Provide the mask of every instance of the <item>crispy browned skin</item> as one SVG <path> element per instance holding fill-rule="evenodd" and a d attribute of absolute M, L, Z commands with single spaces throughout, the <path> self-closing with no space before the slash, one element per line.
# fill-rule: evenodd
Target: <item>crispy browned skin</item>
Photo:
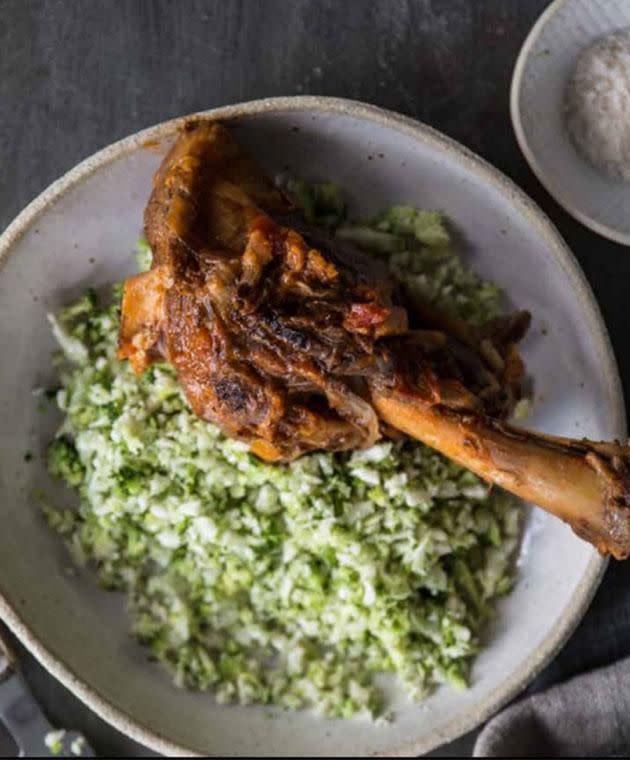
<path fill-rule="evenodd" d="M 194 413 L 219 425 L 227 434 L 248 442 L 257 453 L 269 459 L 291 459 L 306 451 L 347 449 L 371 445 L 380 435 L 377 415 L 361 394 L 366 387 L 361 378 L 389 363 L 387 349 L 376 345 L 378 337 L 407 331 L 406 311 L 392 304 L 390 284 L 378 267 L 354 268 L 324 254 L 284 221 L 294 209 L 219 123 L 189 124 L 159 169 L 145 216 L 146 234 L 154 253 L 153 270 L 126 281 L 123 300 L 120 351 L 138 373 L 160 356 L 174 364 Z"/>
<path fill-rule="evenodd" d="M 384 271 L 353 248 L 307 227 L 289 202 L 235 142 L 227 129 L 215 122 L 189 123 L 158 171 L 145 217 L 146 234 L 154 255 L 152 271 L 127 280 L 124 291 L 119 352 L 139 372 L 158 359 L 173 363 L 194 413 L 219 425 L 227 434 L 248 442 L 255 453 L 268 460 L 285 461 L 311 450 L 342 450 L 371 445 L 385 430 L 398 429 L 422 441 L 487 479 L 537 504 L 569 523 L 576 532 L 603 552 L 621 558 L 630 555 L 630 461 L 627 447 L 550 437 L 510 427 L 505 421 L 519 396 L 524 367 L 516 346 L 529 325 L 529 314 L 517 313 L 476 329 L 426 304 L 408 304 L 401 293 L 396 294 Z"/>

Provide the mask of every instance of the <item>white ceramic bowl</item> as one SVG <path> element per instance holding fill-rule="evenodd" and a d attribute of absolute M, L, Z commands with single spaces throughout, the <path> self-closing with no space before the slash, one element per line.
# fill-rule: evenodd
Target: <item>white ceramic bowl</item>
<path fill-rule="evenodd" d="M 323 720 L 303 711 L 269 720 L 262 709 L 216 706 L 210 696 L 176 690 L 164 670 L 147 662 L 146 652 L 130 639 L 123 598 L 97 590 L 88 574 L 70 578 L 65 570 L 70 563 L 58 538 L 49 531 L 31 494 L 43 486 L 58 504 L 71 497 L 47 478 L 42 456 L 56 421 L 38 412 L 30 389 L 54 379 L 49 358 L 53 345 L 44 315 L 86 287 L 121 279 L 132 267 L 131 249 L 138 235 L 152 175 L 182 120 L 175 120 L 134 135 L 99 152 L 52 185 L 17 218 L 0 239 L 0 357 L 0 615 L 54 676 L 117 728 L 160 752 L 224 755 L 329 755 L 418 754 L 473 728 L 522 688 L 559 649 L 585 611 L 606 563 L 563 524 L 535 510 L 529 516 L 516 589 L 501 603 L 473 672 L 470 690 L 439 689 L 422 705 L 412 705 L 393 688 L 395 721 L 386 727 L 359 721 Z M 524 350 L 539 396 L 532 424 L 554 433 L 602 438 L 623 437 L 625 419 L 615 363 L 597 306 L 573 256 L 543 213 L 505 177 L 461 146 L 413 120 L 349 101 L 301 97 L 261 101 L 209 111 L 208 116 L 232 121 L 240 138 L 267 167 L 311 178 L 332 178 L 350 191 L 356 213 L 367 214 L 396 201 L 445 210 L 461 235 L 463 253 L 478 270 L 504 286 L 513 304 L 532 309 L 534 324 Z M 30 448 L 37 458 L 28 464 L 22 456 Z"/>
<path fill-rule="evenodd" d="M 524 43 L 516 63 L 511 88 L 511 116 L 518 142 L 531 168 L 548 191 L 571 215 L 596 232 L 619 243 L 630 245 L 630 182 L 622 182 L 611 179 L 594 168 L 577 152 L 567 132 L 564 115 L 566 86 L 581 52 L 602 36 L 630 26 L 630 2 L 626 0 L 554 0 L 538 20 Z"/>

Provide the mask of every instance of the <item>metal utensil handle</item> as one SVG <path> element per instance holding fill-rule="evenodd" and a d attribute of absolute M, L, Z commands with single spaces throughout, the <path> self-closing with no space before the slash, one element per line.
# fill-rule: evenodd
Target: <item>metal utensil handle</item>
<path fill-rule="evenodd" d="M 64 757 L 73 756 L 94 757 L 94 753 L 81 734 L 75 731 L 63 731 L 55 732 L 35 699 L 22 675 L 18 671 L 18 660 L 0 629 L 0 720 L 17 746 L 20 757 L 49 757 L 57 755 Z M 47 738 L 57 734 L 56 745 L 47 745 Z"/>
<path fill-rule="evenodd" d="M 14 670 L 16 662 L 16 657 L 3 634 L 0 628 L 0 682 L 6 678 Z"/>
<path fill-rule="evenodd" d="M 34 699 L 22 677 L 17 670 L 17 658 L 0 629 L 0 720 L 17 746 L 20 757 L 48 754 L 44 745 L 44 737 L 52 728 Z"/>

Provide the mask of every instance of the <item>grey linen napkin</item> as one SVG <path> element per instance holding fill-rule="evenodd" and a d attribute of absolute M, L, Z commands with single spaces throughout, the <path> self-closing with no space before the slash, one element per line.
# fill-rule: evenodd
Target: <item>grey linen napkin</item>
<path fill-rule="evenodd" d="M 614 664 L 573 678 L 567 682 L 526 698 L 510 706 L 489 721 L 479 735 L 474 748 L 474 757 L 630 757 L 630 656 Z"/>

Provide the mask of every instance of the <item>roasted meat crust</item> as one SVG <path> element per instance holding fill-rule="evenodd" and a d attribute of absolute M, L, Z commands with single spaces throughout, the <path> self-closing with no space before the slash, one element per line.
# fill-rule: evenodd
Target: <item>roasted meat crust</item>
<path fill-rule="evenodd" d="M 138 373 L 157 360 L 172 363 L 194 413 L 218 425 L 225 433 L 248 443 L 254 453 L 270 461 L 286 461 L 313 450 L 337 451 L 369 446 L 381 436 L 399 430 L 426 443 L 487 479 L 537 504 L 569 523 L 576 532 L 603 552 L 622 558 L 630 555 L 630 457 L 625 445 L 555 438 L 515 428 L 506 421 L 520 396 L 524 367 L 517 346 L 531 321 L 527 311 L 506 316 L 477 329 L 425 303 L 410 300 L 388 277 L 383 267 L 347 244 L 308 227 L 289 198 L 281 193 L 220 123 L 189 122 L 160 167 L 146 211 L 145 229 L 153 254 L 152 270 L 126 280 L 123 298 L 119 353 Z"/>
<path fill-rule="evenodd" d="M 379 338 L 407 331 L 406 311 L 392 302 L 392 288 L 382 268 L 359 256 L 361 266 L 350 265 L 356 251 L 324 253 L 298 227 L 292 203 L 278 191 L 220 123 L 189 123 L 158 171 L 145 216 L 145 232 L 154 254 L 152 271 L 127 280 L 124 291 L 119 353 L 139 372 L 160 357 L 174 365 L 194 413 L 220 426 L 227 434 L 250 443 L 255 451 L 268 458 L 288 460 L 313 449 L 341 450 L 371 445 L 380 435 L 378 418 L 364 397 L 366 374 L 384 370 L 389 361 L 387 347 L 377 345 Z"/>

